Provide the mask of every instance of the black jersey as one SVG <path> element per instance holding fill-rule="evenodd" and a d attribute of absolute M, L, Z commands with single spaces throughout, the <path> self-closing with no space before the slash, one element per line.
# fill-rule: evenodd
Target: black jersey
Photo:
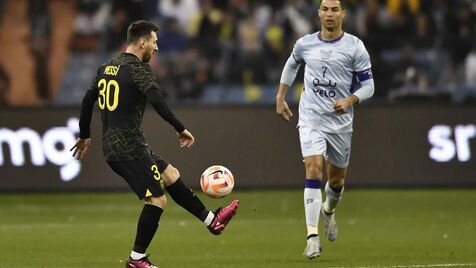
<path fill-rule="evenodd" d="M 80 138 L 90 138 L 90 125 L 94 103 L 98 100 L 98 105 L 101 112 L 102 123 L 103 153 L 106 161 L 116 161 L 144 159 L 150 153 L 144 137 L 141 125 L 146 104 L 148 100 L 162 118 L 170 123 L 179 133 L 186 129 L 171 111 L 165 101 L 162 93 L 159 89 L 156 79 L 148 63 L 141 62 L 134 54 L 122 53 L 112 58 L 109 62 L 98 68 L 96 76 L 93 80 L 83 100 L 80 121 Z"/>

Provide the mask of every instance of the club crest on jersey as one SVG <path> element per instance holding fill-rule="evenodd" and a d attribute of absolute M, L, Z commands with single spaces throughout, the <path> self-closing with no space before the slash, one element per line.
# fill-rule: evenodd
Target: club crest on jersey
<path fill-rule="evenodd" d="M 327 61 L 331 59 L 332 57 L 332 52 L 334 51 L 330 50 L 322 49 L 320 51 L 320 56 L 322 61 Z"/>

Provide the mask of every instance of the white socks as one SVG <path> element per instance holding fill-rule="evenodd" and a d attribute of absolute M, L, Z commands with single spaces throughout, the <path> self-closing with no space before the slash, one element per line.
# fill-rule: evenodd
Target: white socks
<path fill-rule="evenodd" d="M 320 212 L 322 204 L 322 196 L 320 186 L 321 181 L 313 180 L 306 180 L 306 187 L 304 190 L 304 199 L 305 213 L 307 229 L 307 236 L 312 235 L 318 235 L 318 225 Z"/>
<path fill-rule="evenodd" d="M 133 251 L 132 250 L 130 257 L 134 260 L 138 260 L 146 256 L 146 254 L 140 253 Z"/>
<path fill-rule="evenodd" d="M 305 212 L 307 231 L 307 236 L 312 235 L 318 235 L 318 226 L 321 207 L 324 206 L 325 212 L 329 213 L 333 213 L 338 204 L 342 197 L 343 191 L 343 187 L 340 192 L 336 192 L 331 189 L 328 180 L 325 186 L 326 199 L 323 205 L 322 201 L 321 186 L 321 181 L 315 180 L 306 180 L 306 185 L 304 191 L 304 202 Z"/>
<path fill-rule="evenodd" d="M 204 221 L 205 225 L 208 226 L 211 224 L 215 216 L 213 212 L 210 211 L 207 216 L 205 220 Z"/>
<path fill-rule="evenodd" d="M 341 191 L 341 192 L 338 193 L 333 191 L 330 187 L 329 185 L 329 181 L 328 180 L 325 186 L 326 199 L 324 203 L 324 208 L 325 212 L 329 213 L 333 213 L 339 202 L 341 200 L 344 189 L 343 187 Z"/>

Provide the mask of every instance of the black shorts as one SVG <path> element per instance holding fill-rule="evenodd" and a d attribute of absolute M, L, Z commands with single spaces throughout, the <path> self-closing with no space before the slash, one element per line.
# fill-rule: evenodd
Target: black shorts
<path fill-rule="evenodd" d="M 165 170 L 169 163 L 158 156 L 151 152 L 150 156 L 145 159 L 139 160 L 115 161 L 107 161 L 107 162 L 114 172 L 122 177 L 136 194 L 140 200 L 146 197 L 159 197 L 163 195 L 164 191 L 161 185 L 161 173 Z"/>

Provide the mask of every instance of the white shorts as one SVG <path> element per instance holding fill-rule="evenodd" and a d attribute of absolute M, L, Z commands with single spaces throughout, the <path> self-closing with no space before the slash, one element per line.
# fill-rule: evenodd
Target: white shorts
<path fill-rule="evenodd" d="M 299 131 L 301 148 L 303 157 L 318 155 L 324 156 L 327 161 L 329 161 L 337 167 L 344 168 L 348 166 L 351 149 L 351 145 L 352 133 L 334 134 L 323 132 L 315 128 L 307 126 L 298 126 Z"/>

